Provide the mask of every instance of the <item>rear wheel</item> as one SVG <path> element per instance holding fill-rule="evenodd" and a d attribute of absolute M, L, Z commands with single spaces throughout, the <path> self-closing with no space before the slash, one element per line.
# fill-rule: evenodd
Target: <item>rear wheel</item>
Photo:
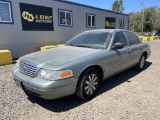
<path fill-rule="evenodd" d="M 78 82 L 77 86 L 76 95 L 81 98 L 85 100 L 87 100 L 91 99 L 95 96 L 100 83 L 100 79 L 101 79 L 99 72 L 95 69 L 94 68 L 90 68 L 84 72 L 81 76 Z"/>
<path fill-rule="evenodd" d="M 146 58 L 145 54 L 143 54 L 140 59 L 139 62 L 136 67 L 138 70 L 142 70 L 144 67 L 146 62 Z"/>

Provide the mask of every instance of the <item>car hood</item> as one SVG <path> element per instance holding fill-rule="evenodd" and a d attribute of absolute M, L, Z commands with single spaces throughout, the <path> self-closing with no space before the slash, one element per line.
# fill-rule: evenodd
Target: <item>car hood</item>
<path fill-rule="evenodd" d="M 41 51 L 29 54 L 21 58 L 23 60 L 29 60 L 27 61 L 32 62 L 38 65 L 44 66 L 46 65 L 50 65 L 53 67 L 51 68 L 56 68 L 63 65 L 78 59 L 80 59 L 87 56 L 97 53 L 101 51 L 101 49 L 94 49 L 81 47 L 65 46 L 64 46 L 62 47 L 49 49 L 44 51 Z M 37 63 L 34 62 L 38 61 L 37 62 Z"/>

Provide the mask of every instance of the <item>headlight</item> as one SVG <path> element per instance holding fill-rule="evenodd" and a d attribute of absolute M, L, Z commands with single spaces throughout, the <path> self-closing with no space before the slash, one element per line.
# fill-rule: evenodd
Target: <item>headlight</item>
<path fill-rule="evenodd" d="M 19 68 L 20 60 L 18 58 L 16 66 Z"/>
<path fill-rule="evenodd" d="M 38 73 L 38 77 L 50 80 L 55 80 L 67 78 L 73 76 L 73 71 L 71 70 L 55 71 L 44 69 L 40 69 Z"/>

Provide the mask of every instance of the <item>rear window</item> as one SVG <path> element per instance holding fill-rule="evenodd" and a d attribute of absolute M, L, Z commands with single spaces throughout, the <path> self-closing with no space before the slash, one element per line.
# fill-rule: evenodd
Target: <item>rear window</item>
<path fill-rule="evenodd" d="M 140 42 L 138 38 L 134 33 L 130 32 L 125 32 L 126 35 L 129 42 L 129 45 L 139 44 Z"/>

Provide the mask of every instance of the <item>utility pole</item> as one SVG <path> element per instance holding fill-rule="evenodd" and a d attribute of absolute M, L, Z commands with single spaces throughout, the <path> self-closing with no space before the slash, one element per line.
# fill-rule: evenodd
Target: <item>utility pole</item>
<path fill-rule="evenodd" d="M 143 2 L 141 3 L 143 11 L 142 14 L 142 32 L 143 34 L 143 30 L 144 20 L 144 3 Z"/>

